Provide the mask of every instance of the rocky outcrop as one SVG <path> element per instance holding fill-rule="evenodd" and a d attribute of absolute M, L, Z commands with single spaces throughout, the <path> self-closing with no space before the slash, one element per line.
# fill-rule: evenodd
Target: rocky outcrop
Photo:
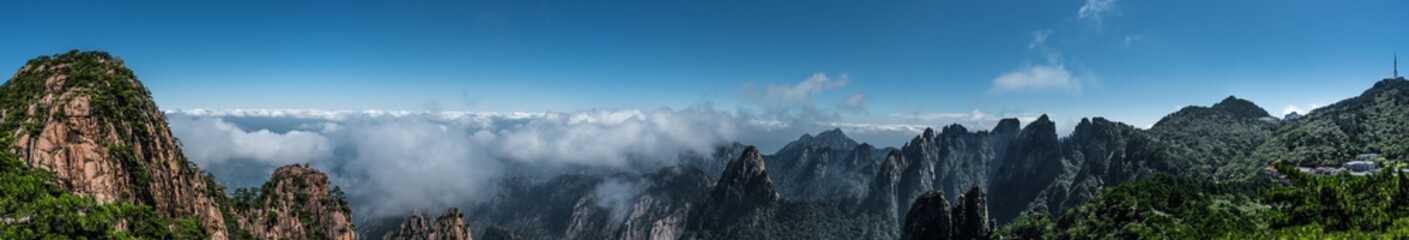
<path fill-rule="evenodd" d="M 901 240 L 948 239 L 954 235 L 953 222 L 950 212 L 950 206 L 943 194 L 935 191 L 931 191 L 924 194 L 915 200 L 910 210 L 906 215 L 904 223 L 901 229 Z"/>
<path fill-rule="evenodd" d="M 992 222 L 988 215 L 987 198 L 983 190 L 977 186 L 973 186 L 960 198 L 952 213 L 956 217 L 953 217 L 954 235 L 953 239 L 987 239 L 991 233 Z"/>
<path fill-rule="evenodd" d="M 448 208 L 440 217 L 436 218 L 434 222 L 429 221 L 418 213 L 416 213 L 406 219 L 397 230 L 388 233 L 381 239 L 392 240 L 468 240 L 473 239 L 470 229 L 466 223 L 462 213 L 456 208 Z"/>
<path fill-rule="evenodd" d="M 747 208 L 772 204 L 782 200 L 781 196 L 776 190 L 769 176 L 764 163 L 764 159 L 754 146 L 748 146 L 738 160 L 730 163 L 719 180 L 712 190 L 710 196 L 710 202 L 720 207 L 732 209 Z"/>
<path fill-rule="evenodd" d="M 936 191 L 927 192 L 916 199 L 911 209 L 907 214 L 900 233 L 901 239 L 988 239 L 991 234 L 992 223 L 987 214 L 986 197 L 982 189 L 975 186 L 963 194 L 952 208 L 942 194 Z"/>
<path fill-rule="evenodd" d="M 763 156 L 752 146 L 748 146 L 738 158 L 729 164 L 720 178 L 710 191 L 707 199 L 700 208 L 690 214 L 689 227 L 693 234 L 690 238 L 732 238 L 739 237 L 752 238 L 765 237 L 764 233 L 756 232 L 741 233 L 740 231 L 756 230 L 738 227 L 741 226 L 757 226 L 768 220 L 776 206 L 783 203 L 781 195 L 777 192 L 768 175 Z"/>
<path fill-rule="evenodd" d="M 105 53 L 72 51 L 64 54 L 42 57 L 29 61 L 1 90 L 4 106 L 0 106 L 0 129 L 15 129 L 0 134 L 0 143 L 8 150 L 19 154 L 30 166 L 54 172 L 58 185 L 77 194 L 93 197 L 100 202 L 119 201 L 150 205 L 161 215 L 169 217 L 197 217 L 204 229 L 214 239 L 227 239 L 224 219 L 217 201 L 222 197 L 221 188 L 192 163 L 185 159 L 175 138 L 171 135 L 164 116 L 152 100 L 148 91 L 122 61 Z"/>
<path fill-rule="evenodd" d="M 240 215 L 239 222 L 240 228 L 232 235 L 262 239 L 341 239 L 348 240 L 356 238 L 352 224 L 351 207 L 342 195 L 340 188 L 330 187 L 326 175 L 314 169 L 298 165 L 290 165 L 276 169 L 270 180 L 257 190 L 243 189 L 238 190 L 233 200 L 235 211 Z"/>
<path fill-rule="evenodd" d="M 989 187 L 999 168 L 1007 160 L 1010 146 L 1025 130 L 1020 128 L 1017 119 L 1003 119 L 991 130 L 972 132 L 960 125 L 950 125 L 938 132 L 928 129 L 904 145 L 900 150 L 891 152 L 881 164 L 870 183 L 869 192 L 859 209 L 863 212 L 870 212 L 890 217 L 893 227 L 908 212 L 912 202 L 928 191 L 936 190 L 947 198 L 955 198 L 970 186 Z M 1052 137 L 1055 141 L 1055 132 Z"/>
<path fill-rule="evenodd" d="M 1064 165 L 1062 144 L 1056 134 L 1055 124 L 1045 114 L 1033 122 L 1028 124 L 1015 139 L 1007 151 L 1007 158 L 999 168 L 990 189 L 993 195 L 994 213 L 994 217 L 1001 220 L 1010 219 L 1027 208 L 1034 199 L 1063 173 L 1071 171 Z"/>

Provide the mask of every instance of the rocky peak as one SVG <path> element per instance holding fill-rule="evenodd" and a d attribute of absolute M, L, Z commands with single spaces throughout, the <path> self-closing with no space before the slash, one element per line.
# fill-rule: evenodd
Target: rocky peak
<path fill-rule="evenodd" d="M 789 143 L 778 152 L 795 152 L 809 147 L 821 149 L 822 148 L 828 148 L 832 150 L 836 150 L 845 151 L 856 147 L 858 143 L 844 134 L 842 130 L 838 128 L 821 132 L 816 135 L 806 134 L 802 135 L 799 139 Z"/>
<path fill-rule="evenodd" d="M 952 124 L 944 127 L 941 131 L 940 135 L 947 136 L 957 136 L 966 134 L 970 133 L 968 129 L 963 126 L 959 124 Z"/>
<path fill-rule="evenodd" d="M 186 160 L 170 131 L 164 116 L 150 96 L 149 92 L 121 60 L 104 52 L 76 51 L 32 59 L 0 88 L 0 143 L 4 149 L 18 154 L 29 166 L 53 172 L 59 185 L 76 194 L 93 197 L 101 203 L 118 201 L 150 205 L 161 215 L 167 217 L 197 217 L 212 239 L 227 238 L 224 220 L 216 199 L 220 197 L 221 187 L 206 177 L 194 164 Z"/>
<path fill-rule="evenodd" d="M 276 169 L 269 180 L 258 189 L 238 189 L 232 200 L 236 212 L 240 213 L 239 226 L 252 237 L 263 239 L 303 238 L 308 239 L 355 239 L 355 233 L 351 221 L 351 207 L 344 197 L 340 188 L 331 187 L 326 175 L 315 169 L 300 165 L 288 165 Z M 244 235 L 246 232 L 236 232 L 235 235 Z"/>
<path fill-rule="evenodd" d="M 1100 117 L 1096 117 L 1094 118 L 1083 118 L 1080 123 L 1076 126 L 1071 135 L 1077 138 L 1086 138 L 1090 136 L 1106 133 L 1103 135 L 1112 135 L 1111 131 L 1115 130 L 1119 124 Z"/>
<path fill-rule="evenodd" d="M 832 148 L 838 150 L 847 150 L 855 147 L 858 143 L 844 134 L 840 128 L 835 128 L 833 129 L 819 133 L 814 139 L 815 144 Z"/>
<path fill-rule="evenodd" d="M 1020 130 L 1021 126 L 1019 120 L 1015 118 L 1007 118 L 1000 120 L 991 132 L 998 134 L 1015 133 Z"/>
<path fill-rule="evenodd" d="M 1218 103 L 1214 104 L 1211 108 L 1215 110 L 1219 110 L 1235 114 L 1236 116 L 1251 118 L 1255 119 L 1264 117 L 1268 117 L 1272 116 L 1262 108 L 1250 101 L 1238 98 L 1230 95 L 1230 96 L 1226 98 Z"/>
<path fill-rule="evenodd" d="M 1055 123 L 1051 121 L 1047 115 L 1043 114 L 1037 119 L 1030 123 L 1021 130 L 1020 138 L 1024 138 L 1031 139 L 1035 138 L 1051 140 L 1056 140 L 1056 130 Z"/>
<path fill-rule="evenodd" d="M 383 239 L 389 240 L 393 239 L 400 240 L 424 240 L 435 239 L 458 240 L 468 240 L 473 239 L 472 235 L 463 215 L 458 208 L 448 208 L 440 217 L 436 218 L 434 222 L 430 222 L 418 212 L 408 217 L 400 226 L 397 230 L 390 232 L 383 236 Z"/>
<path fill-rule="evenodd" d="M 742 204 L 770 204 L 781 199 L 767 173 L 763 157 L 754 146 L 750 146 L 745 149 L 740 158 L 730 163 L 712 191 L 711 198 L 717 203 Z"/>

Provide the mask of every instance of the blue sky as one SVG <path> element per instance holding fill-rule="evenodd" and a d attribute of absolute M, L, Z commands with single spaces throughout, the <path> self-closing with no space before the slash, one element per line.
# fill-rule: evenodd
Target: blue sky
<path fill-rule="evenodd" d="M 29 58 L 75 49 L 108 51 L 127 60 L 164 109 L 278 108 L 497 111 L 571 111 L 583 109 L 683 108 L 706 101 L 721 109 L 809 108 L 837 118 L 828 121 L 938 125 L 980 118 L 1051 113 L 1059 122 L 1097 115 L 1143 127 L 1184 105 L 1210 105 L 1231 94 L 1253 100 L 1277 116 L 1290 106 L 1303 109 L 1353 96 L 1390 74 L 1390 56 L 1395 51 L 1409 53 L 1408 1 L 1187 1 L 1061 0 L 1047 1 L 565 1 L 342 1 L 290 3 L 286 1 L 147 1 L 138 4 L 107 1 L 4 1 L 0 6 L 0 65 L 16 70 Z"/>

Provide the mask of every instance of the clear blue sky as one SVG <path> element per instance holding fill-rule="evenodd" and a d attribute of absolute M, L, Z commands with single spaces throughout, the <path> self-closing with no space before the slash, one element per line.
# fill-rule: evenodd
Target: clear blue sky
<path fill-rule="evenodd" d="M 916 122 L 905 115 L 984 112 L 990 115 L 1052 113 L 1059 121 L 1099 115 L 1143 127 L 1184 105 L 1209 105 L 1230 94 L 1251 99 L 1278 116 L 1289 104 L 1304 108 L 1353 96 L 1390 73 L 1390 56 L 1395 50 L 1409 54 L 1409 1 L 1146 1 L 1126 0 L 984 1 L 588 1 L 345 1 L 289 3 L 285 1 L 142 1 L 18 1 L 0 2 L 0 66 L 14 70 L 29 58 L 75 49 L 108 51 L 125 59 L 154 93 L 161 108 L 258 108 L 525 111 L 681 107 L 707 101 L 722 109 L 762 105 L 741 87 L 792 86 L 818 73 L 846 81 L 803 96 L 805 102 L 841 114 L 840 121 L 882 123 Z M 841 110 L 835 106 L 853 96 L 864 96 L 863 111 Z"/>

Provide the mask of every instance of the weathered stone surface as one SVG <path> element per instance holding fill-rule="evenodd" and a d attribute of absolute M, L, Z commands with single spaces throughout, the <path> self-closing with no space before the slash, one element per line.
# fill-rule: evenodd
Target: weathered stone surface
<path fill-rule="evenodd" d="M 345 201 L 334 196 L 326 175 L 314 169 L 297 165 L 290 165 L 276 169 L 271 178 L 261 189 L 262 194 L 249 209 L 240 209 L 239 225 L 258 239 L 278 239 L 325 238 L 345 240 L 357 239 L 352 224 L 351 208 Z"/>
<path fill-rule="evenodd" d="M 448 208 L 440 217 L 436 218 L 434 222 L 429 221 L 418 212 L 408 217 L 400 226 L 397 230 L 388 233 L 382 238 L 388 240 L 468 240 L 473 239 L 473 237 L 463 215 L 458 208 Z"/>
<path fill-rule="evenodd" d="M 162 215 L 172 217 L 197 217 L 213 239 L 225 239 L 225 224 L 216 200 L 220 186 L 208 180 L 202 172 L 184 158 L 176 140 L 171 134 L 164 117 L 145 88 L 125 66 L 121 60 L 102 53 L 71 52 L 34 60 L 21 69 L 9 83 L 29 87 L 8 94 L 25 94 L 32 97 L 26 106 L 6 106 L 6 109 L 23 109 L 3 112 L 4 120 L 25 126 L 14 132 L 5 133 L 14 140 L 8 150 L 19 153 L 30 166 L 54 172 L 59 185 L 80 195 L 91 196 L 102 203 L 120 201 L 151 205 Z"/>

